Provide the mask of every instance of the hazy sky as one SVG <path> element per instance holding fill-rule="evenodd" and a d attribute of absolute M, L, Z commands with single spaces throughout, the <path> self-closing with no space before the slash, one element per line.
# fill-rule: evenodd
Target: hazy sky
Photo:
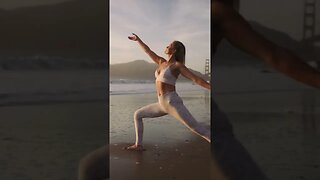
<path fill-rule="evenodd" d="M 174 40 L 178 40 L 184 43 L 187 49 L 186 60 L 186 66 L 204 73 L 205 59 L 210 57 L 210 0 L 122 0 L 110 0 L 110 35 L 111 39 L 110 44 L 110 64 L 121 63 L 139 59 L 143 59 L 152 62 L 152 60 L 147 56 L 136 42 L 128 40 L 127 36 L 134 32 L 155 52 L 161 56 L 167 58 L 164 52 L 165 47 Z"/>

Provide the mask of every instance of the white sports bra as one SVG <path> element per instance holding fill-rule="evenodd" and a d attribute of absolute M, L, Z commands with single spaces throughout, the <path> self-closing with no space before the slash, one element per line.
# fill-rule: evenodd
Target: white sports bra
<path fill-rule="evenodd" d="M 158 73 L 158 68 L 155 72 L 156 81 L 159 81 L 167 84 L 174 85 L 175 85 L 177 79 L 172 73 L 170 67 L 172 64 L 166 67 L 167 68 L 162 69 L 160 73 Z"/>

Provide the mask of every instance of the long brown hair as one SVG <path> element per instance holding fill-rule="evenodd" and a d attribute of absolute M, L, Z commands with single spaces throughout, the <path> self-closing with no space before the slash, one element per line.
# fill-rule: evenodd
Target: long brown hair
<path fill-rule="evenodd" d="M 179 62 L 183 64 L 185 64 L 185 60 L 186 50 L 184 44 L 179 41 L 174 41 L 173 43 L 174 47 L 176 50 L 175 54 L 173 55 L 175 55 L 175 59 Z"/>

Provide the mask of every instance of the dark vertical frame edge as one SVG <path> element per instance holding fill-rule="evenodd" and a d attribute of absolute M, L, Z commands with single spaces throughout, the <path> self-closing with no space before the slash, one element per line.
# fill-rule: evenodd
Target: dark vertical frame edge
<path fill-rule="evenodd" d="M 110 154 L 109 147 L 110 139 L 109 134 L 110 130 L 109 121 L 110 123 L 109 115 L 110 111 L 109 96 L 110 85 L 109 78 L 109 61 L 110 56 L 109 52 L 110 46 L 110 28 L 109 30 L 110 24 L 110 1 L 108 0 L 106 0 L 106 20 L 105 24 L 107 28 L 106 45 L 106 58 L 107 56 L 106 63 L 106 73 L 105 77 L 106 89 L 105 93 L 106 97 L 106 104 L 105 102 L 106 110 L 106 121 L 105 119 L 106 127 L 106 141 L 107 147 L 106 145 L 107 160 L 106 160 L 108 165 L 106 170 L 107 172 L 107 179 L 111 178 L 110 177 L 110 165 L 109 167 L 110 161 Z"/>

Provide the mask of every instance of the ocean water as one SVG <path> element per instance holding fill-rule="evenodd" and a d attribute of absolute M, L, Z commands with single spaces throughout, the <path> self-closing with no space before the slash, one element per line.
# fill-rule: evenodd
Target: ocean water
<path fill-rule="evenodd" d="M 2 70 L 0 73 L 0 105 L 13 105 L 21 103 L 45 102 L 78 101 L 105 101 L 109 95 L 152 93 L 155 93 L 155 85 L 153 80 L 147 81 L 135 80 L 137 81 L 129 81 L 121 79 L 117 80 L 112 80 L 109 85 L 105 70 L 33 70 L 35 71 L 22 70 L 8 71 Z M 275 92 L 273 93 L 284 92 L 298 92 L 312 89 L 312 88 L 276 72 L 270 70 L 263 72 L 264 69 L 252 67 L 214 67 L 214 71 L 212 74 L 212 90 L 216 95 L 237 94 L 257 94 Z M 177 82 L 177 92 L 204 90 L 199 85 L 193 85 L 191 81 L 187 82 Z M 107 90 L 108 85 L 110 91 Z"/>
<path fill-rule="evenodd" d="M 152 93 L 156 93 L 156 89 L 155 84 L 152 80 L 152 82 L 148 81 L 146 83 L 138 82 L 139 83 L 135 82 L 127 81 L 129 82 L 115 83 L 111 83 L 109 87 L 110 89 L 110 95 L 132 94 Z M 205 89 L 197 85 L 193 84 L 190 82 L 180 82 L 176 84 L 176 90 L 177 92 L 194 91 L 198 91 L 205 90 Z"/>
<path fill-rule="evenodd" d="M 47 70 L 29 71 L 24 70 L 22 71 L 0 71 L 0 80 L 1 84 L 0 89 L 0 106 L 28 104 L 54 103 L 57 102 L 72 102 L 95 101 L 105 101 L 108 95 L 107 88 L 107 79 L 105 70 L 59 70 L 45 71 Z"/>

